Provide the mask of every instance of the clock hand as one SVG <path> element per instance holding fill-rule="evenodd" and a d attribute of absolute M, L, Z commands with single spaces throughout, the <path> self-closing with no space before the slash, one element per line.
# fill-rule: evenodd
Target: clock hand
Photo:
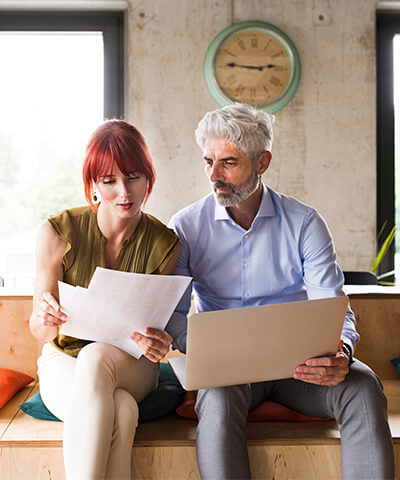
<path fill-rule="evenodd" d="M 232 68 L 237 67 L 249 69 L 252 69 L 261 71 L 265 68 L 275 68 L 277 65 L 270 64 L 266 65 L 257 66 L 247 65 L 237 64 L 234 62 L 229 62 L 231 63 L 227 63 L 226 65 Z"/>

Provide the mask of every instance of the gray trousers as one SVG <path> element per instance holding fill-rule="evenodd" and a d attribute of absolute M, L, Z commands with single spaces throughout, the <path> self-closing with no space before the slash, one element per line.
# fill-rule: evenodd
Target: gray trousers
<path fill-rule="evenodd" d="M 333 417 L 340 425 L 342 468 L 344 480 L 378 480 L 394 478 L 394 459 L 392 439 L 387 419 L 387 402 L 382 390 L 382 385 L 371 369 L 360 361 L 355 360 L 345 380 L 336 386 L 321 386 L 290 379 L 199 390 L 195 409 L 199 419 L 197 430 L 197 460 L 202 480 L 235 479 L 250 479 L 250 471 L 246 440 L 246 417 L 248 412 L 264 400 L 272 400 L 307 415 L 323 417 Z"/>

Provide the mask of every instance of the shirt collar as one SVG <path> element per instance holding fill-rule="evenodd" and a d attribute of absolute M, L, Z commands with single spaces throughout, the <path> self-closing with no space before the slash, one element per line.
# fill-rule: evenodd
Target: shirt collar
<path fill-rule="evenodd" d="M 275 215 L 275 208 L 272 201 L 271 194 L 268 188 L 265 184 L 262 184 L 263 188 L 262 197 L 259 209 L 257 213 L 256 217 L 266 217 Z M 232 221 L 232 220 L 227 211 L 226 207 L 221 206 L 214 198 L 215 206 L 215 220 L 227 220 Z"/>

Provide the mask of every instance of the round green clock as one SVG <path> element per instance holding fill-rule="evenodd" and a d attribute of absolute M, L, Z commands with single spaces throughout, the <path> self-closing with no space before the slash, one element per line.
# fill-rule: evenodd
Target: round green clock
<path fill-rule="evenodd" d="M 219 33 L 211 43 L 206 53 L 204 64 L 204 74 L 207 87 L 214 100 L 220 105 L 224 106 L 234 102 L 246 103 L 262 109 L 270 113 L 275 113 L 284 107 L 294 96 L 300 81 L 301 68 L 299 55 L 293 43 L 287 35 L 275 26 L 261 21 L 243 21 L 230 26 Z"/>

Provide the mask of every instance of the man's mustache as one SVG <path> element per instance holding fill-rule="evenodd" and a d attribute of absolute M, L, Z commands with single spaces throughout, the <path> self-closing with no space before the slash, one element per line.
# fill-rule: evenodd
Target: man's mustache
<path fill-rule="evenodd" d="M 214 183 L 213 184 L 214 191 L 215 190 L 219 188 L 230 188 L 233 192 L 235 191 L 235 187 L 231 184 L 219 181 Z"/>

